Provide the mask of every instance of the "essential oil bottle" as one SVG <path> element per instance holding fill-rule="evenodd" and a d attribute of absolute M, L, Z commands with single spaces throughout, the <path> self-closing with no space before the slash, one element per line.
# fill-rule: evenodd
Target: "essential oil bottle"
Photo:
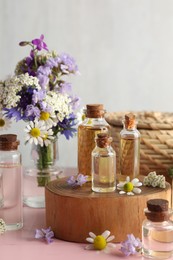
<path fill-rule="evenodd" d="M 97 135 L 96 140 L 96 146 L 93 151 L 92 154 L 92 190 L 96 192 L 111 192 L 115 191 L 116 179 L 116 154 L 112 147 L 111 148 L 112 137 L 109 137 L 109 135 L 105 133 L 101 133 Z"/>
<path fill-rule="evenodd" d="M 129 176 L 131 179 L 136 177 L 139 173 L 140 153 L 140 134 L 138 130 L 136 128 L 136 119 L 134 114 L 130 113 L 125 115 L 125 117 L 123 121 L 123 128 L 121 132 L 120 133 L 120 174 L 125 176 L 125 177 Z"/>
<path fill-rule="evenodd" d="M 168 208 L 168 201 L 163 199 L 152 199 L 148 201 L 147 202 L 147 209 L 145 209 L 145 214 L 147 218 L 143 223 L 142 228 L 142 235 L 143 253 L 145 257 L 156 259 L 165 259 L 173 257 L 173 223 L 170 219 L 171 213 L 172 215 L 172 210 Z"/>
<path fill-rule="evenodd" d="M 108 131 L 110 128 L 109 124 L 106 121 L 104 117 L 105 111 L 104 106 L 101 104 L 87 104 L 86 107 L 85 114 L 86 118 L 85 119 L 78 127 L 78 172 L 83 174 L 86 175 L 91 176 L 91 153 L 95 146 L 95 138 L 99 132 L 104 131 Z"/>
<path fill-rule="evenodd" d="M 17 140 L 17 136 L 12 134 L 7 134 L 3 135 L 0 135 L 0 187 L 1 193 L 0 214 L 1 218 L 5 221 L 7 231 L 8 230 L 16 230 L 22 228 L 23 224 L 23 211 L 22 188 L 22 173 L 21 158 L 21 154 L 18 150 L 19 141 Z"/>

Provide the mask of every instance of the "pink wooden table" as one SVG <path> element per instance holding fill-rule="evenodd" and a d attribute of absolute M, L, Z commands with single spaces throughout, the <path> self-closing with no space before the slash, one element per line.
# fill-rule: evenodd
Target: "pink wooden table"
<path fill-rule="evenodd" d="M 38 240 L 34 238 L 36 228 L 45 228 L 45 209 L 33 209 L 28 207 L 24 207 L 24 225 L 23 229 L 16 231 L 9 231 L 4 234 L 0 236 L 0 260 L 8 260 L 12 259 L 19 260 L 31 260 L 35 259 L 42 260 L 49 260 L 58 259 L 63 260 L 72 259 L 79 260 L 77 259 L 88 260 L 94 260 L 101 259 L 107 260 L 112 259 L 116 260 L 120 259 L 124 259 L 124 256 L 119 251 L 120 246 L 118 245 L 110 254 L 106 254 L 101 251 L 98 252 L 84 249 L 86 244 L 74 243 L 64 241 L 56 239 L 55 238 L 53 243 L 49 244 L 41 240 Z M 147 258 L 140 256 L 125 257 L 125 259 L 129 260 L 136 259 L 142 260 Z M 80 229 L 75 231 L 80 233 Z"/>

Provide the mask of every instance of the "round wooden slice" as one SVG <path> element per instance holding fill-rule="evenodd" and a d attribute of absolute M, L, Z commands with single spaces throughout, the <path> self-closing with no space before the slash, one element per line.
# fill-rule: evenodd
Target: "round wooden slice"
<path fill-rule="evenodd" d="M 127 195 L 120 195 L 118 191 L 110 193 L 96 193 L 91 190 L 91 182 L 85 184 L 81 187 L 73 188 L 67 184 L 67 178 L 63 178 L 58 180 L 52 181 L 47 185 L 45 190 L 46 208 L 46 224 L 51 227 L 55 234 L 56 238 L 68 241 L 79 242 L 86 242 L 86 238 L 91 231 L 98 235 L 107 230 L 111 231 L 111 234 L 116 236 L 114 242 L 120 242 L 126 239 L 128 234 L 133 233 L 135 237 L 141 238 L 142 223 L 145 218 L 144 212 L 144 208 L 146 208 L 146 203 L 148 199 L 160 198 L 167 199 L 171 205 L 171 187 L 168 182 L 165 189 L 141 186 L 142 192 L 140 195 L 129 196 Z"/>

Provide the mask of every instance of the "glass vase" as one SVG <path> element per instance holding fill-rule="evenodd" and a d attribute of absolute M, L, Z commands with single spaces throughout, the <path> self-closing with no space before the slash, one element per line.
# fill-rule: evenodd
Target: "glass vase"
<path fill-rule="evenodd" d="M 33 166 L 31 167 L 26 168 L 24 172 L 24 205 L 35 208 L 44 208 L 45 206 L 45 187 L 47 183 L 58 178 L 61 171 L 60 170 L 58 166 L 56 165 L 58 152 L 57 151 L 57 140 L 56 142 L 52 142 L 47 146 L 33 145 L 31 151 L 31 155 L 33 163 Z"/>

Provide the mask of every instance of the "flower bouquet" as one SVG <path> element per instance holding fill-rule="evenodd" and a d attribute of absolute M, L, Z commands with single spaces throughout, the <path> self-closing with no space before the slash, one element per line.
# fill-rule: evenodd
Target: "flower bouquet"
<path fill-rule="evenodd" d="M 80 103 L 79 98 L 72 93 L 72 85 L 64 79 L 71 74 L 78 74 L 78 68 L 74 59 L 67 54 L 63 53 L 58 55 L 55 51 L 49 51 L 44 39 L 43 34 L 41 37 L 30 41 L 23 41 L 18 44 L 21 46 L 30 46 L 31 48 L 30 54 L 18 63 L 15 69 L 15 75 L 0 83 L 0 108 L 7 119 L 24 120 L 27 124 L 25 129 L 26 133 L 26 143 L 32 143 L 36 148 L 33 156 L 36 161 L 37 167 L 41 175 L 49 172 L 49 168 L 53 165 L 55 157 L 53 153 L 54 149 L 50 146 L 54 145 L 57 139 L 60 134 L 65 135 L 66 139 L 68 139 L 74 135 L 76 131 L 75 125 L 77 124 L 76 110 Z M 38 181 L 38 185 L 43 186 L 46 184 L 40 178 Z"/>

